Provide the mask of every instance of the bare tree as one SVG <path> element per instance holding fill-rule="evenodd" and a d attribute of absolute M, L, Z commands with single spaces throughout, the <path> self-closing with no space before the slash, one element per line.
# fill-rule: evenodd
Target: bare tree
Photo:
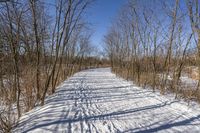
<path fill-rule="evenodd" d="M 198 76 L 199 74 L 198 81 L 199 79 L 198 83 L 198 86 L 196 90 L 198 91 L 199 90 L 200 82 L 200 17 L 199 13 L 200 15 L 200 9 L 199 11 L 200 7 L 199 8 L 200 3 L 199 0 L 187 0 L 188 13 L 189 15 L 191 26 L 192 31 L 194 35 L 194 40 L 196 44 L 198 52 L 197 55 L 198 67 L 199 71 Z"/>
<path fill-rule="evenodd" d="M 35 0 L 30 0 L 30 5 L 32 14 L 33 22 L 33 29 L 35 37 L 36 47 L 37 54 L 36 73 L 36 84 L 37 90 L 36 94 L 37 92 L 36 96 L 37 94 L 37 99 L 40 99 L 40 67 L 39 69 L 40 65 L 39 67 L 40 63 L 40 44 L 41 46 L 40 41 L 38 30 L 38 24 L 36 16 L 36 9 L 37 11 L 36 6 L 37 8 L 36 4 L 37 4 Z"/>

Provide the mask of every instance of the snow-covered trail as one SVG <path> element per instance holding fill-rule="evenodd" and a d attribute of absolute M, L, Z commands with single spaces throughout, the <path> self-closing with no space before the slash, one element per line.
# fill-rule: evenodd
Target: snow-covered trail
<path fill-rule="evenodd" d="M 100 133 L 109 132 L 200 132 L 200 113 L 199 108 L 195 109 L 190 108 L 183 102 L 178 101 L 166 96 L 162 96 L 158 93 L 154 93 L 149 89 L 142 89 L 133 84 L 115 76 L 111 72 L 109 68 L 101 68 L 99 69 L 93 69 L 87 70 L 77 73 L 72 77 L 65 81 L 60 85 L 55 94 L 48 97 L 44 106 L 35 108 L 21 117 L 20 121 L 17 128 L 13 129 L 13 132 L 66 132 L 70 133 L 79 132 L 96 132 Z"/>

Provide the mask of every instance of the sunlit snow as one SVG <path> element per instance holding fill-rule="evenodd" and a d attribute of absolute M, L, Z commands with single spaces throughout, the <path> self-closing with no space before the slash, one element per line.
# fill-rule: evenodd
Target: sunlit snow
<path fill-rule="evenodd" d="M 119 78 L 112 74 L 109 68 L 102 68 L 100 69 L 93 69 L 82 71 L 65 81 L 59 86 L 55 94 L 52 95 L 47 98 L 44 106 L 36 108 L 22 116 L 17 127 L 13 129 L 13 132 L 66 132 L 97 132 L 101 133 L 110 132 L 200 132 L 200 109 L 197 104 L 195 108 L 193 105 L 188 105 L 184 101 L 175 100 L 173 96 L 162 96 L 157 92 L 153 93 L 151 89 L 143 89 L 137 86 L 132 83 Z"/>

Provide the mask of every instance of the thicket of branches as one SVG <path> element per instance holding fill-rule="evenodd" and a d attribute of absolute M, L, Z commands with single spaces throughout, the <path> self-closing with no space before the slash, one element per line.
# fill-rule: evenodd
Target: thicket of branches
<path fill-rule="evenodd" d="M 17 120 L 15 116 L 20 117 L 22 113 L 28 111 L 38 104 L 43 105 L 46 96 L 55 92 L 55 89 L 58 84 L 69 76 L 78 71 L 90 67 L 97 67 L 103 64 L 101 60 L 94 56 L 97 52 L 96 48 L 90 42 L 91 34 L 90 27 L 84 22 L 83 15 L 85 10 L 92 1 L 90 0 L 55 0 L 54 2 L 50 1 L 36 0 L 12 0 L 10 1 L 0 3 L 0 129 L 4 132 L 8 132 L 11 128 L 11 127 Z"/>
<path fill-rule="evenodd" d="M 192 86 L 183 86 L 180 77 L 185 75 L 192 65 L 198 67 L 198 78 L 196 75 L 196 80 L 200 81 L 200 0 L 188 0 L 184 1 L 174 0 L 148 0 L 150 1 L 138 0 L 132 1 L 130 0 L 123 8 L 113 23 L 104 39 L 106 52 L 111 62 L 112 70 L 121 76 L 133 81 L 142 86 L 151 86 L 155 90 L 156 88 L 161 90 L 161 94 L 170 91 L 175 92 L 176 97 L 180 95 L 189 98 L 194 97 L 200 100 L 200 96 L 199 83 Z"/>

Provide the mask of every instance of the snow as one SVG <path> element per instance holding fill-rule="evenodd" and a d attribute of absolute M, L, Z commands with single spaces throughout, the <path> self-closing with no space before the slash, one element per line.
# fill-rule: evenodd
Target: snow
<path fill-rule="evenodd" d="M 179 84 L 182 90 L 196 90 L 196 89 L 198 85 L 198 80 L 190 78 L 188 75 L 185 75 L 180 77 L 180 83 L 182 84 Z M 174 78 L 170 75 L 168 75 L 167 78 L 168 81 L 172 81 L 173 79 Z M 166 75 L 161 74 L 158 74 L 159 78 L 161 79 Z"/>
<path fill-rule="evenodd" d="M 192 89 L 196 89 L 198 85 L 198 80 L 193 79 L 188 77 L 189 76 L 181 76 L 180 78 L 182 85 L 182 86 L 185 90 Z"/>
<path fill-rule="evenodd" d="M 55 94 L 52 95 L 47 98 L 44 106 L 35 108 L 21 117 L 17 126 L 11 132 L 28 132 L 69 132 L 97 132 L 101 133 L 112 132 L 126 132 L 124 133 L 133 132 L 200 132 L 200 108 L 198 104 L 193 103 L 189 105 L 185 102 L 180 100 L 175 100 L 173 95 L 160 95 L 158 91 L 154 93 L 151 89 L 143 89 L 128 81 L 117 77 L 111 73 L 110 68 L 100 68 L 98 69 L 91 69 L 79 72 L 61 84 L 58 88 Z"/>

